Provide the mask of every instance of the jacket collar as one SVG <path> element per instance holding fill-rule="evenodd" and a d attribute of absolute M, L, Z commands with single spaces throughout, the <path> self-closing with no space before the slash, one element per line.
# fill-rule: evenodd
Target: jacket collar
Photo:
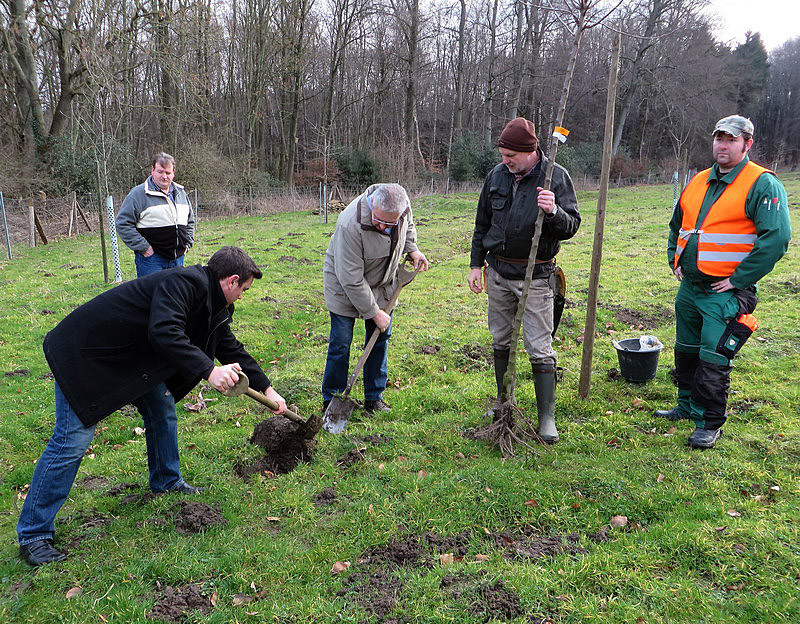
<path fill-rule="evenodd" d="M 145 193 L 150 194 L 157 195 L 166 197 L 168 193 L 165 193 L 160 189 L 152 178 L 153 177 L 149 175 L 145 183 Z M 171 184 L 170 191 L 179 191 L 184 190 L 184 186 L 181 185 L 173 181 Z"/>

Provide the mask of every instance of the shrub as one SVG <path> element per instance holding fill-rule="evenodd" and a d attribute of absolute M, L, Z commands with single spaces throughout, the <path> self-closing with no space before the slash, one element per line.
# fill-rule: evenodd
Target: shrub
<path fill-rule="evenodd" d="M 454 140 L 451 151 L 450 166 L 450 174 L 453 179 L 460 181 L 483 179 L 498 162 L 498 156 L 496 150 L 489 145 L 485 144 L 478 134 L 471 132 L 464 132 Z"/>
<path fill-rule="evenodd" d="M 340 173 L 342 184 L 346 186 L 364 187 L 379 181 L 380 177 L 380 169 L 373 155 L 366 151 L 357 149 L 350 151 L 340 151 L 335 157 Z"/>

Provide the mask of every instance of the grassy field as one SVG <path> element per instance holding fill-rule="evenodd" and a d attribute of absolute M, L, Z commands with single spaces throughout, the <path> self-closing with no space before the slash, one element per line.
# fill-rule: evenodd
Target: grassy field
<path fill-rule="evenodd" d="M 406 289 L 396 312 L 389 361 L 391 414 L 370 419 L 357 411 L 345 435 L 320 434 L 314 460 L 285 475 L 235 476 L 234 465 L 260 456 L 247 437 L 266 412 L 247 398 L 226 399 L 206 390 L 207 407 L 194 413 L 181 404 L 179 415 L 183 472 L 189 482 L 208 488 L 195 500 L 213 506 L 222 521 L 198 533 L 179 531 L 182 496 L 148 497 L 144 440 L 137 413 L 125 409 L 102 422 L 57 524 L 56 545 L 69 551 L 69 560 L 33 571 L 17 557 L 15 527 L 21 500 L 54 423 L 53 385 L 40 347 L 45 333 L 76 306 L 104 290 L 98 237 L 85 236 L 31 249 L 16 248 L 14 261 L 0 263 L 0 622 L 144 622 L 157 615 L 179 622 L 181 610 L 167 612 L 183 599 L 200 608 L 185 615 L 185 622 L 709 622 L 800 622 L 800 331 L 799 176 L 784 177 L 790 193 L 795 238 L 785 259 L 761 282 L 760 329 L 736 360 L 725 436 L 713 451 L 690 451 L 685 444 L 692 425 L 654 419 L 651 410 L 672 405 L 676 391 L 668 377 L 673 355 L 675 281 L 666 265 L 665 250 L 672 187 L 640 187 L 610 191 L 590 397 L 581 401 L 577 393 L 597 193 L 580 194 L 583 227 L 558 256 L 568 278 L 568 304 L 556 346 L 565 372 L 556 410 L 562 441 L 553 447 L 538 446 L 509 459 L 462 433 L 477 426 L 494 387 L 485 295 L 473 295 L 465 285 L 476 196 L 425 197 L 414 204 L 421 245 L 433 266 Z M 238 306 L 234 330 L 274 381 L 275 387 L 305 414 L 318 410 L 329 320 L 322 295 L 321 264 L 333 226 L 303 213 L 202 222 L 189 261 L 202 263 L 222 244 L 243 246 L 266 271 Z M 611 339 L 656 334 L 665 344 L 656 379 L 638 387 L 607 375 L 617 362 Z M 518 401 L 527 414 L 536 413 L 528 359 L 521 356 Z M 130 252 L 123 250 L 124 277 L 135 274 Z M 627 527 L 606 529 L 615 514 L 628 517 Z M 362 449 L 359 462 L 338 461 L 354 449 Z M 332 574 L 335 562 L 351 562 L 344 572 Z"/>

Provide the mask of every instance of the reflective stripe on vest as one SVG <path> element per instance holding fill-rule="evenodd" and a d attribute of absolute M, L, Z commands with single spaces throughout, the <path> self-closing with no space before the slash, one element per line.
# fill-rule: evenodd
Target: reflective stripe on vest
<path fill-rule="evenodd" d="M 738 265 L 752 250 L 757 239 L 755 223 L 747 217 L 745 209 L 748 194 L 760 175 L 771 171 L 749 161 L 731 183 L 727 185 L 722 194 L 713 204 L 701 225 L 697 223 L 700 211 L 709 186 L 710 168 L 699 173 L 691 180 L 682 194 L 680 201 L 683 216 L 675 253 L 674 265 L 675 269 L 691 235 L 698 234 L 697 259 L 697 268 L 704 274 L 717 277 L 727 277 L 732 275 Z"/>

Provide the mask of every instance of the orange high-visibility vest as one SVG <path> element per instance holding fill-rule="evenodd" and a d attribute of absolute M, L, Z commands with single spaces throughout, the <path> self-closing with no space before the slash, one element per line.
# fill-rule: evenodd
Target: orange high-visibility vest
<path fill-rule="evenodd" d="M 699 229 L 697 221 L 709 184 L 708 179 L 710 168 L 699 173 L 691 180 L 681 196 L 682 221 L 674 259 L 674 269 L 678 266 L 680 256 L 685 248 L 689 237 L 694 234 L 699 235 L 698 243 L 697 268 L 704 274 L 717 277 L 727 277 L 732 275 L 738 265 L 752 250 L 757 238 L 755 223 L 747 217 L 745 207 L 748 194 L 760 175 L 771 171 L 752 162 L 748 162 L 731 183 L 727 185 L 721 196 L 715 201 Z"/>

